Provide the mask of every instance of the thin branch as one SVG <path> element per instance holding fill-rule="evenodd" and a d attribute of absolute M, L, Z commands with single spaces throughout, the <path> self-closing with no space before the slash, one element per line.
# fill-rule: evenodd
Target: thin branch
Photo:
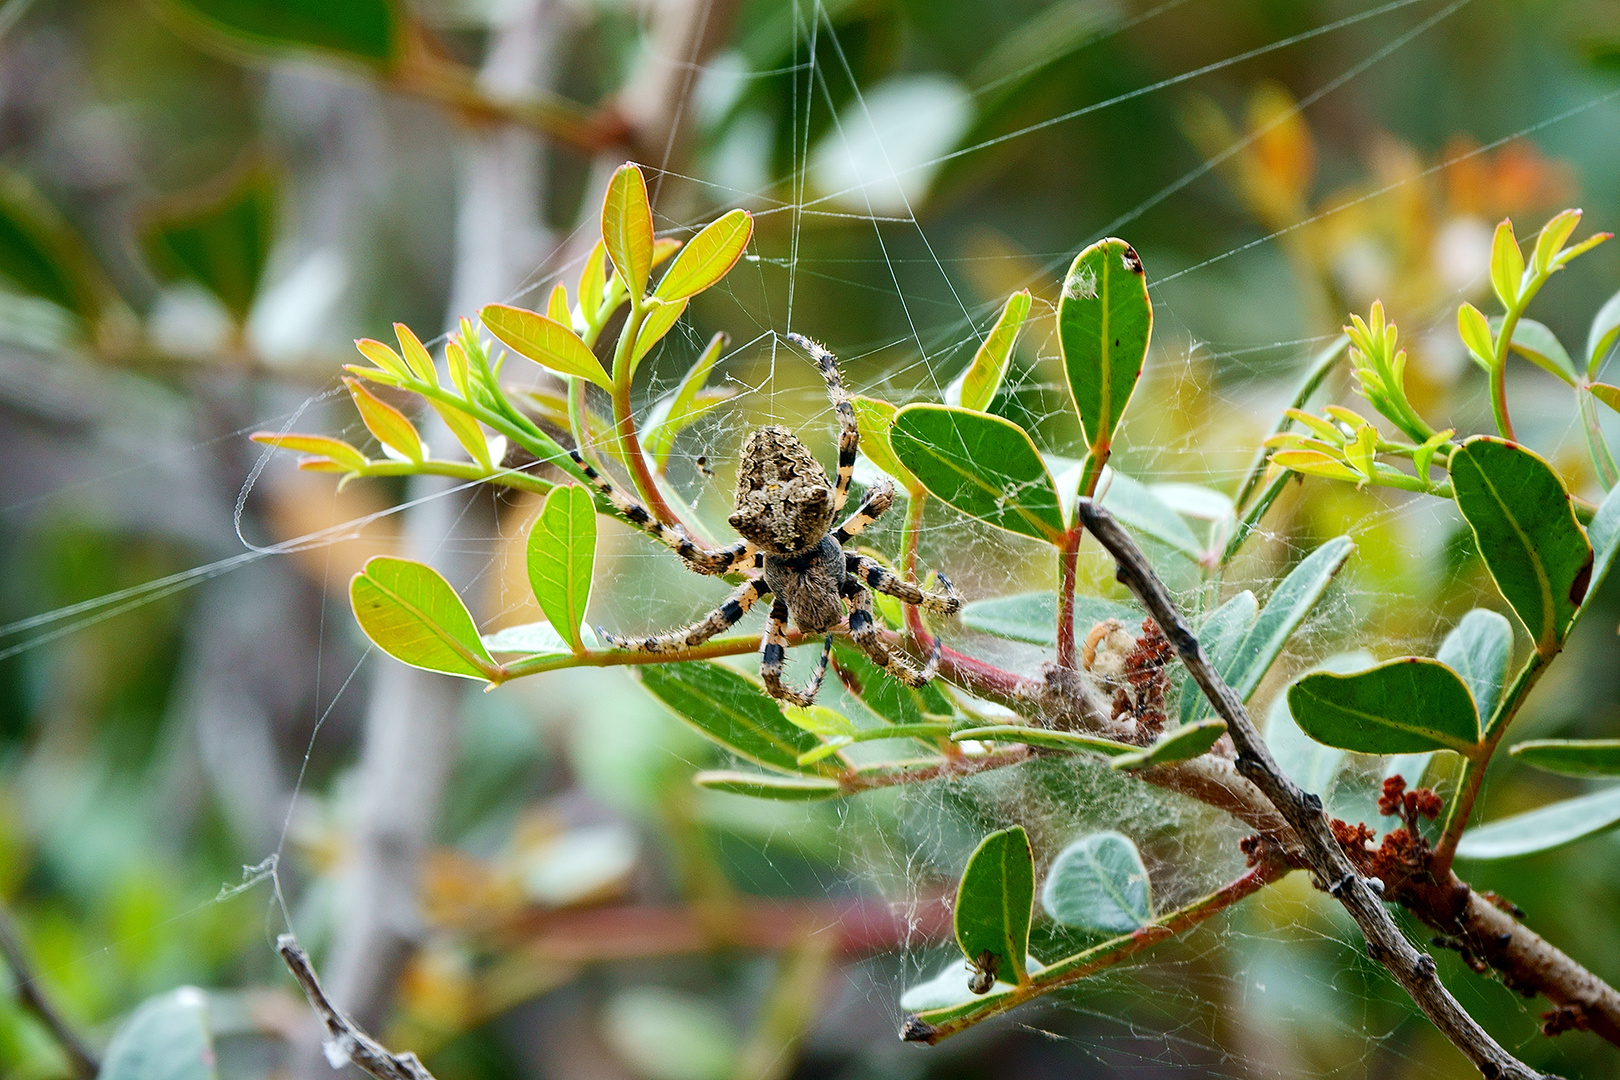
<path fill-rule="evenodd" d="M 1129 587 L 1161 627 L 1196 683 L 1224 721 L 1238 752 L 1237 769 L 1264 793 L 1298 834 L 1304 855 L 1326 889 L 1340 902 L 1362 930 L 1371 951 L 1447 1038 L 1489 1079 L 1540 1080 L 1543 1076 L 1507 1052 L 1467 1013 L 1437 978 L 1434 958 L 1417 950 L 1401 933 L 1367 879 L 1360 877 L 1334 836 L 1320 799 L 1301 790 L 1278 766 L 1238 697 L 1203 656 L 1199 643 L 1139 548 L 1112 515 L 1089 499 L 1080 500 L 1076 509 L 1081 520 L 1118 562 L 1118 578 Z"/>
<path fill-rule="evenodd" d="M 0 954 L 12 974 L 19 1003 L 31 1012 L 48 1029 L 67 1055 L 75 1076 L 83 1080 L 92 1080 L 100 1070 L 96 1055 L 65 1020 L 45 992 L 27 957 L 8 912 L 0 908 Z"/>
<path fill-rule="evenodd" d="M 301 985 L 311 1006 L 324 1025 L 327 1033 L 323 1046 L 327 1059 L 335 1071 L 351 1063 L 378 1080 L 436 1080 L 413 1053 L 392 1054 L 333 1005 L 322 988 L 306 953 L 291 933 L 279 935 L 276 948 L 294 977 Z"/>

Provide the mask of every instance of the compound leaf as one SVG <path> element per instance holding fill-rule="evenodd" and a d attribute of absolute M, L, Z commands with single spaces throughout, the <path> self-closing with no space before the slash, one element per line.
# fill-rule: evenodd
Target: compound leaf
<path fill-rule="evenodd" d="M 1606 831 L 1620 824 L 1620 787 L 1613 788 L 1558 802 L 1472 829 L 1464 835 L 1457 849 L 1457 857 L 1482 861 L 1517 857 L 1551 850 Z"/>
<path fill-rule="evenodd" d="M 1466 754 L 1477 752 L 1480 737 L 1478 716 L 1468 687 L 1456 673 L 1437 660 L 1405 656 L 1360 672 L 1344 675 L 1328 672 L 1310 673 L 1288 689 L 1288 703 L 1295 722 L 1308 736 L 1328 746 L 1366 754 L 1401 754 L 1444 749 Z"/>
<path fill-rule="evenodd" d="M 1002 418 L 962 408 L 929 404 L 913 404 L 900 409 L 893 421 L 889 440 L 897 458 L 932 494 L 963 513 L 1009 531 L 1054 543 L 1060 542 L 1065 530 L 1057 493 L 1050 473 L 1028 434 L 1021 427 Z"/>
<path fill-rule="evenodd" d="M 816 735 L 793 724 L 758 684 L 731 668 L 707 660 L 687 663 L 643 666 L 637 670 L 643 686 L 689 725 L 737 756 L 763 766 L 791 774 L 800 773 L 799 756 L 814 749 L 820 743 Z M 807 771 L 825 772 L 836 768 L 830 763 Z"/>
<path fill-rule="evenodd" d="M 1518 445 L 1495 437 L 1477 436 L 1465 442 L 1452 456 L 1450 469 L 1457 505 L 1473 530 L 1481 555 L 1501 591 L 1542 651 L 1560 644 L 1586 594 L 1593 567 L 1593 550 L 1575 517 L 1570 497 L 1558 475 L 1541 457 Z"/>
<path fill-rule="evenodd" d="M 369 639 L 390 656 L 408 665 L 466 678 L 492 680 L 500 671 L 484 646 L 471 615 L 451 585 L 436 570 L 420 562 L 383 556 L 372 557 L 351 581 L 350 597 L 357 621 Z"/>
<path fill-rule="evenodd" d="M 566 635 L 575 654 L 586 649 L 580 633 L 591 590 L 597 533 L 594 502 L 587 488 L 573 484 L 554 488 L 546 498 L 530 532 L 527 545 L 527 568 L 532 591 L 549 623 Z"/>
<path fill-rule="evenodd" d="M 1141 262 L 1133 248 L 1121 239 L 1107 238 L 1083 250 L 1074 260 L 1064 280 L 1058 315 L 1059 338 L 1068 382 L 1088 443 L 1094 453 L 1105 453 L 1138 380 L 1151 336 L 1152 310 Z"/>
<path fill-rule="evenodd" d="M 1034 893 L 1033 855 L 1026 832 L 1020 825 L 986 835 L 970 857 L 957 891 L 954 918 L 955 937 L 968 961 L 1005 981 L 1010 973 L 1020 985 L 1029 982 L 1026 959 Z"/>
<path fill-rule="evenodd" d="M 1062 925 L 1112 933 L 1129 933 L 1153 920 L 1149 876 L 1136 846 L 1119 832 L 1109 831 L 1086 836 L 1067 845 L 1053 861 L 1042 889 L 1042 906 L 1053 920 Z"/>

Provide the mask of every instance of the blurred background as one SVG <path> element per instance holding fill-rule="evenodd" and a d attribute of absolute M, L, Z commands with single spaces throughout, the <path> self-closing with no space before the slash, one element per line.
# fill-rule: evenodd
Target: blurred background
<path fill-rule="evenodd" d="M 1231 876 L 1240 831 L 1198 808 L 1073 763 L 809 810 L 696 791 L 689 776 L 719 756 L 618 671 L 548 674 L 486 694 L 370 653 L 347 608 L 347 578 L 373 553 L 426 557 L 455 580 L 486 630 L 533 620 L 520 550 L 533 502 L 368 479 L 343 488 L 260 453 L 247 432 L 289 429 L 364 437 L 336 378 L 357 336 L 388 338 L 399 320 L 430 340 L 488 301 L 540 306 L 554 281 L 577 279 L 607 174 L 628 156 L 646 167 L 660 232 L 679 237 L 733 205 L 756 213 L 751 253 L 644 366 L 644 406 L 668 393 L 715 330 L 729 332 L 715 408 L 676 442 L 670 483 L 720 523 L 742 432 L 767 418 L 800 427 L 826 456 L 832 424 L 813 369 L 773 347 L 790 327 L 827 341 L 856 389 L 897 402 L 939 394 L 1011 290 L 1030 287 L 1037 303 L 998 409 L 1031 425 L 1050 450 L 1073 452 L 1050 317 L 1063 267 L 1086 242 L 1117 233 L 1142 252 L 1156 304 L 1155 344 L 1118 461 L 1140 477 L 1231 488 L 1307 362 L 1347 316 L 1380 297 L 1403 330 L 1413 400 L 1437 427 L 1487 427 L 1486 388 L 1455 335 L 1456 304 L 1486 297 L 1490 229 L 1511 214 L 1523 238 L 1564 205 L 1585 207 L 1583 231 L 1620 226 L 1620 9 L 1605 0 L 1166 0 L 657 0 L 5 0 L 0 18 L 0 908 L 63 1015 L 97 1048 L 143 1000 L 189 983 L 206 989 L 222 1077 L 330 1076 L 308 1009 L 271 948 L 289 918 L 338 1000 L 396 1050 L 415 1049 L 441 1080 L 951 1077 L 1464 1077 L 1471 1071 L 1362 955 L 1353 928 L 1298 875 L 1235 912 L 1064 995 L 927 1050 L 898 1043 L 899 994 L 949 961 L 947 899 L 973 842 L 997 823 L 1032 819 L 1055 845 L 1080 826 L 1126 830 L 1147 855 L 1161 908 Z M 1263 586 L 1318 542 L 1348 530 L 1360 548 L 1328 605 L 1289 655 L 1294 673 L 1337 650 L 1426 653 L 1469 606 L 1499 604 L 1454 514 L 1400 494 L 1307 481 L 1276 507 L 1230 587 Z M 1523 861 L 1462 869 L 1524 908 L 1529 924 L 1609 980 L 1620 979 L 1620 842 L 1608 837 Z M 1614 736 L 1620 728 L 1619 582 L 1520 720 L 1522 736 Z M 658 630 L 707 610 L 719 596 L 646 542 L 606 522 L 593 622 Z M 1540 1008 L 1441 953 L 1443 977 L 1506 1046 L 1571 1078 L 1615 1076 L 1620 1055 L 1591 1034 L 1537 1035 Z M 975 599 L 1051 587 L 1039 547 L 966 529 L 935 505 L 921 553 Z M 1596 493 L 1567 387 L 1524 364 L 1512 386 L 1520 433 L 1589 495 Z M 1620 245 L 1604 246 L 1550 285 L 1532 312 L 1576 351 L 1593 313 L 1620 285 Z M 0 1075 L 30 1080 L 82 1075 L 5 978 L 0 984 Z M 1486 790 L 1485 815 L 1510 813 L 1581 788 L 1501 761 Z M 1042 652 L 999 641 L 999 658 L 1033 671 Z M 544 376 L 513 361 L 507 375 L 544 393 Z M 1085 573 L 1104 589 L 1109 567 L 1093 553 Z"/>

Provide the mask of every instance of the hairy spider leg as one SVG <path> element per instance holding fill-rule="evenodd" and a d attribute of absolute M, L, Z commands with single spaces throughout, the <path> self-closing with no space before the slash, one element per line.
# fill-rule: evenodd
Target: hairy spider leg
<path fill-rule="evenodd" d="M 940 657 L 941 643 L 936 635 L 929 659 L 920 671 L 898 653 L 891 652 L 883 642 L 874 622 L 871 595 L 854 577 L 846 579 L 840 590 L 849 602 L 852 609 L 848 621 L 852 640 L 875 663 L 881 667 L 892 677 L 908 686 L 921 687 L 934 677 Z"/>
<path fill-rule="evenodd" d="M 595 470 L 575 449 L 570 449 L 570 456 L 590 480 L 609 500 L 625 520 L 675 551 L 694 572 L 711 576 L 724 575 L 745 567 L 764 565 L 749 541 L 739 541 L 723 548 L 709 549 L 697 545 L 680 530 L 658 522 L 644 506 L 618 489 L 614 484 Z"/>
<path fill-rule="evenodd" d="M 891 482 L 883 481 L 869 490 L 858 508 L 833 534 L 840 546 L 847 544 L 851 538 L 861 533 L 891 507 L 894 499 L 894 488 Z"/>
<path fill-rule="evenodd" d="M 835 356 L 820 344 L 802 335 L 790 332 L 786 337 L 810 354 L 820 367 L 840 428 L 838 468 L 834 489 L 833 509 L 835 513 L 842 510 L 846 502 L 859 443 L 859 430 L 852 404 L 852 396 L 844 386 Z"/>
<path fill-rule="evenodd" d="M 829 667 L 833 635 L 828 635 L 815 670 L 807 687 L 801 692 L 785 685 L 781 678 L 785 661 L 787 642 L 786 630 L 789 611 L 784 601 L 778 596 L 773 602 L 765 635 L 762 642 L 760 673 L 766 688 L 772 697 L 802 707 L 808 707 L 813 703 Z"/>
<path fill-rule="evenodd" d="M 741 585 L 718 607 L 702 619 L 687 626 L 641 639 L 624 638 L 597 627 L 597 634 L 611 647 L 632 651 L 658 654 L 679 652 L 699 645 L 736 624 L 757 601 L 771 592 L 763 578 L 753 578 Z"/>
<path fill-rule="evenodd" d="M 846 568 L 848 573 L 878 591 L 897 598 L 905 603 L 923 607 L 928 610 L 948 615 L 958 612 L 962 605 L 960 597 L 949 579 L 942 574 L 936 574 L 940 587 L 938 592 L 928 591 L 902 579 L 870 557 L 846 552 Z"/>

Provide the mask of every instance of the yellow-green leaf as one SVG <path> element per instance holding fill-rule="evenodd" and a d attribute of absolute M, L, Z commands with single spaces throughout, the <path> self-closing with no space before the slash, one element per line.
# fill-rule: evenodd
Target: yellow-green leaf
<path fill-rule="evenodd" d="M 1030 291 L 1026 289 L 1009 296 L 995 324 L 979 347 L 971 364 L 957 381 L 946 392 L 946 402 L 981 411 L 988 409 L 1006 373 L 1015 344 L 1029 312 L 1031 301 Z"/>
<path fill-rule="evenodd" d="M 355 379 L 345 377 L 344 382 L 348 387 L 361 418 L 368 429 L 384 445 L 414 463 L 420 464 L 426 456 L 420 437 L 410 420 L 401 412 L 370 393 L 362 383 Z"/>
<path fill-rule="evenodd" d="M 1504 307 L 1511 309 L 1516 306 L 1525 265 L 1523 257 L 1515 237 L 1511 219 L 1504 219 L 1498 226 L 1493 239 L 1490 269 L 1493 288 Z"/>
<path fill-rule="evenodd" d="M 606 250 L 601 242 L 597 242 L 586 257 L 577 288 L 581 309 L 585 319 L 588 323 L 596 317 L 602 302 L 606 276 L 604 264 Z"/>
<path fill-rule="evenodd" d="M 610 180 L 602 208 L 601 225 L 604 246 L 615 269 L 629 286 L 631 296 L 638 299 L 645 293 L 653 257 L 653 233 L 651 211 L 644 176 L 635 164 L 627 163 L 618 169 Z"/>
<path fill-rule="evenodd" d="M 1605 383 L 1598 382 L 1589 385 L 1588 389 L 1593 396 L 1613 410 L 1620 412 L 1620 387 Z"/>
<path fill-rule="evenodd" d="M 517 353 L 558 373 L 585 378 L 610 391 L 613 384 L 601 364 L 572 328 L 539 313 L 503 304 L 490 304 L 480 310 L 480 319 L 494 336 Z"/>
<path fill-rule="evenodd" d="M 724 278 L 743 253 L 752 234 L 752 217 L 746 210 L 734 209 L 702 229 L 685 246 L 658 284 L 655 294 L 659 299 L 670 301 L 684 299 L 703 291 Z"/>
<path fill-rule="evenodd" d="M 548 298 L 547 309 L 546 313 L 548 317 L 564 325 L 572 326 L 572 314 L 569 307 L 566 287 L 560 282 L 555 285 Z"/>
<path fill-rule="evenodd" d="M 550 624 L 566 637 L 576 655 L 586 649 L 579 630 L 589 601 L 594 567 L 596 528 L 594 502 L 588 490 L 576 484 L 556 488 L 548 495 L 530 531 L 527 547 L 527 567 L 531 588 Z"/>
<path fill-rule="evenodd" d="M 415 376 L 422 381 L 431 385 L 437 385 L 436 367 L 432 358 L 413 331 L 406 324 L 395 322 L 394 327 L 405 361 Z"/>
<path fill-rule="evenodd" d="M 452 586 L 432 567 L 410 560 L 379 556 L 369 560 L 361 572 L 352 579 L 350 593 L 355 617 L 368 638 L 387 654 L 411 666 L 472 679 L 495 680 L 500 671 L 483 644 L 471 616 Z"/>
<path fill-rule="evenodd" d="M 457 440 L 473 460 L 487 471 L 492 470 L 494 464 L 490 456 L 489 444 L 477 420 L 459 408 L 436 401 L 430 401 L 431 405 Z"/>
<path fill-rule="evenodd" d="M 323 457 L 350 470 L 363 469 L 369 461 L 362 452 L 344 441 L 325 436 L 291 433 L 286 434 L 262 431 L 253 433 L 250 437 L 253 441 L 283 449 Z"/>
<path fill-rule="evenodd" d="M 356 339 L 355 344 L 362 355 L 379 369 L 402 378 L 411 378 L 411 372 L 399 355 L 387 344 L 371 339 Z"/>
<path fill-rule="evenodd" d="M 1276 465 L 1299 473 L 1360 484 L 1364 478 L 1341 461 L 1319 451 L 1307 450 L 1289 450 L 1273 453 L 1271 460 Z"/>
<path fill-rule="evenodd" d="M 685 298 L 671 302 L 650 301 L 648 311 L 638 331 L 631 358 L 631 372 L 635 370 L 641 359 L 676 325 L 686 308 L 688 302 Z"/>
<path fill-rule="evenodd" d="M 901 463 L 893 451 L 890 440 L 890 431 L 898 408 L 888 402 L 864 396 L 855 396 L 851 402 L 856 415 L 860 438 L 860 451 L 880 470 L 894 479 L 912 493 L 922 490 L 921 482 Z"/>
<path fill-rule="evenodd" d="M 1488 370 L 1493 363 L 1494 351 L 1494 343 L 1488 320 L 1483 313 L 1471 304 L 1465 302 L 1458 308 L 1458 328 L 1461 339 L 1476 362 Z"/>

